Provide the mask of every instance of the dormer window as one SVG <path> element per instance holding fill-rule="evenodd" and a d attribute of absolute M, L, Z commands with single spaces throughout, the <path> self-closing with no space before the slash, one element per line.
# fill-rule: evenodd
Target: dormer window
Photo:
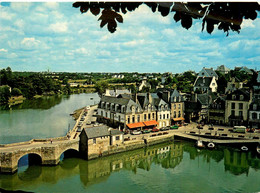
<path fill-rule="evenodd" d="M 244 100 L 244 96 L 242 95 L 240 95 L 240 100 Z"/>
<path fill-rule="evenodd" d="M 232 95 L 232 100 L 235 100 L 236 98 L 236 96 L 234 95 Z"/>
<path fill-rule="evenodd" d="M 254 104 L 253 106 L 253 110 L 257 110 L 257 104 Z"/>

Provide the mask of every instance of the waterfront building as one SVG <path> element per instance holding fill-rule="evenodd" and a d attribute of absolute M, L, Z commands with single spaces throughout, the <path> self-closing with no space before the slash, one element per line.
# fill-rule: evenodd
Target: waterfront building
<path fill-rule="evenodd" d="M 210 104 L 208 112 L 209 112 L 208 117 L 208 122 L 212 124 L 221 125 L 223 125 L 225 122 L 225 102 L 226 96 L 220 96 L 211 103 L 213 104 Z"/>
<path fill-rule="evenodd" d="M 140 105 L 130 98 L 121 98 L 109 96 L 102 96 L 101 100 L 98 106 L 97 114 L 97 118 L 99 122 L 102 122 L 108 125 L 115 127 L 121 128 L 125 128 L 127 124 L 131 123 L 140 122 L 142 118 L 142 109 Z"/>
<path fill-rule="evenodd" d="M 248 114 L 249 104 L 251 103 L 252 97 L 252 93 L 244 89 L 239 89 L 237 90 L 236 90 L 227 95 L 226 101 L 225 104 L 225 123 L 231 125 L 231 126 L 238 125 L 247 125 L 248 119 Z"/>
<path fill-rule="evenodd" d="M 184 100 L 182 95 L 175 89 L 174 90 L 168 89 L 161 89 L 163 90 L 158 90 L 158 96 L 160 97 L 170 105 L 171 113 L 170 112 L 171 124 L 173 124 L 180 123 L 184 121 Z"/>
<path fill-rule="evenodd" d="M 197 94 L 197 102 L 200 103 L 201 107 L 200 113 L 200 117 L 199 121 L 207 122 L 208 120 L 208 112 L 209 114 L 208 110 L 210 105 L 214 99 L 215 96 L 212 93 L 208 92 L 207 93 L 199 94 Z"/>
<path fill-rule="evenodd" d="M 218 76 L 216 72 L 212 69 L 214 68 L 207 68 L 203 67 L 203 69 L 198 73 L 198 77 L 215 77 L 216 80 L 218 80 Z"/>
<path fill-rule="evenodd" d="M 100 102 L 98 106 L 97 116 L 99 122 L 103 122 L 108 125 L 122 129 L 124 128 L 131 129 L 143 129 L 143 127 L 153 127 L 158 125 L 158 129 L 164 125 L 167 126 L 169 125 L 170 113 L 167 103 L 162 100 L 153 99 L 150 93 L 140 93 L 138 94 L 132 94 L 134 95 L 126 94 L 122 94 L 117 97 L 105 96 L 102 97 Z M 160 123 L 156 122 L 159 121 Z"/>
<path fill-rule="evenodd" d="M 170 112 L 170 107 L 163 99 L 159 98 L 157 94 L 155 93 L 152 94 L 153 102 L 153 103 L 156 109 L 156 119 L 158 123 L 158 128 L 165 127 L 170 125 L 170 116 L 171 110 Z"/>
<path fill-rule="evenodd" d="M 260 129 L 260 99 L 254 99 L 250 105 L 249 108 L 249 126 L 252 128 Z"/>
<path fill-rule="evenodd" d="M 217 71 L 222 74 L 225 75 L 223 74 L 228 74 L 230 71 L 231 70 L 224 65 L 221 65 L 217 67 L 216 71 Z"/>
<path fill-rule="evenodd" d="M 198 76 L 195 81 L 194 86 L 194 91 L 199 92 L 209 92 L 207 91 L 217 92 L 217 87 L 218 87 L 215 76 L 209 77 L 202 77 Z"/>
<path fill-rule="evenodd" d="M 80 138 L 79 145 L 79 150 L 82 156 L 87 159 L 91 159 L 90 155 L 96 157 L 104 155 L 102 154 L 107 154 L 107 152 L 109 152 L 111 146 L 123 144 L 124 140 L 124 134 L 120 131 L 116 129 L 108 129 L 110 128 L 104 125 L 103 125 L 101 126 L 94 127 L 88 128 L 84 128 L 80 134 L 79 137 Z M 94 154 L 99 154 L 97 155 Z"/>

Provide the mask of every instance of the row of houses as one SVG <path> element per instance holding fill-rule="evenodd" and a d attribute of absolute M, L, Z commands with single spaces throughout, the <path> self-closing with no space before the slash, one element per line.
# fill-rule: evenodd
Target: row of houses
<path fill-rule="evenodd" d="M 152 128 L 157 126 L 157 128 L 165 127 L 184 120 L 184 103 L 183 98 L 177 90 L 165 90 L 154 93 L 147 93 L 125 94 L 121 94 L 116 97 L 114 96 L 103 96 L 98 106 L 97 117 L 98 121 L 114 127 L 131 129 L 135 129 Z"/>

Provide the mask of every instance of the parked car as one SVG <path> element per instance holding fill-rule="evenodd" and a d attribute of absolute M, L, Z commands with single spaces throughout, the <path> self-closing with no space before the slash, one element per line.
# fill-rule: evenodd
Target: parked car
<path fill-rule="evenodd" d="M 153 132 L 159 132 L 159 129 L 155 128 L 154 128 L 150 131 Z"/>
<path fill-rule="evenodd" d="M 148 133 L 152 132 L 150 131 L 152 130 L 146 129 L 142 131 L 143 134 Z"/>
<path fill-rule="evenodd" d="M 89 110 L 90 110 L 90 106 L 87 106 L 86 109 Z"/>
<path fill-rule="evenodd" d="M 160 131 L 165 131 L 166 129 L 166 127 L 162 127 L 161 129 L 160 127 Z"/>
<path fill-rule="evenodd" d="M 132 133 L 130 134 L 135 135 L 139 135 L 143 133 L 140 131 L 132 131 Z"/>
<path fill-rule="evenodd" d="M 173 125 L 169 128 L 172 129 L 178 129 L 180 127 L 177 125 Z"/>

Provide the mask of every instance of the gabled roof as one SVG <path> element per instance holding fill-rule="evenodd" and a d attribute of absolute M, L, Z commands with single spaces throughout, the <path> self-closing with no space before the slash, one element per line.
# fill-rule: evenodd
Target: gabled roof
<path fill-rule="evenodd" d="M 209 95 L 206 93 L 202 94 L 198 94 L 197 97 L 198 101 L 203 105 L 208 105 L 209 103 Z"/>
<path fill-rule="evenodd" d="M 234 91 L 227 95 L 227 96 L 226 100 L 240 100 L 240 95 L 243 95 L 244 97 L 242 101 L 249 101 L 250 97 L 250 94 L 247 90 L 243 89 L 238 89 Z M 236 98 L 233 99 L 232 95 L 233 96 Z"/>
<path fill-rule="evenodd" d="M 244 66 L 238 71 L 243 71 L 249 74 L 252 74 L 253 72 L 245 66 Z"/>
<path fill-rule="evenodd" d="M 199 76 L 211 77 L 215 76 L 217 79 L 218 76 L 214 70 L 212 69 L 214 68 L 205 68 L 205 67 L 199 72 Z"/>
<path fill-rule="evenodd" d="M 108 130 L 108 127 L 104 125 L 101 126 L 88 128 L 84 128 L 84 131 L 89 139 L 94 138 L 106 136 L 109 136 L 110 134 Z"/>
<path fill-rule="evenodd" d="M 210 85 L 212 81 L 213 77 L 197 77 L 197 78 L 194 84 L 194 87 L 202 87 L 200 88 L 204 87 L 208 88 Z"/>
<path fill-rule="evenodd" d="M 180 93 L 175 89 L 174 89 L 171 94 L 170 97 L 170 102 L 181 102 L 182 100 L 182 95 L 180 95 Z M 174 98 L 176 98 L 176 101 L 174 101 Z"/>

